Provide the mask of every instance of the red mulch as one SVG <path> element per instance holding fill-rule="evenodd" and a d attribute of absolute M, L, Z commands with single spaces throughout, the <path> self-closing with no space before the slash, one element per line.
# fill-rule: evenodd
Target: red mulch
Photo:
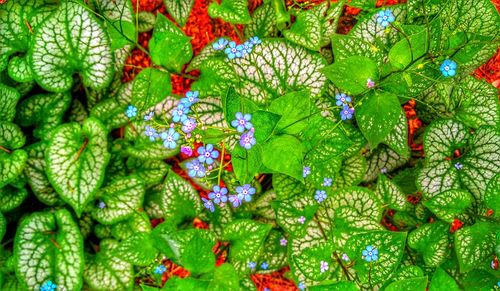
<path fill-rule="evenodd" d="M 194 55 L 198 54 L 202 48 L 215 39 L 223 36 L 227 36 L 238 42 L 238 35 L 233 26 L 218 19 L 211 19 L 208 15 L 208 6 L 211 0 L 195 0 L 193 8 L 185 26 L 181 28 L 188 36 L 192 37 L 192 44 Z M 254 274 L 250 276 L 259 290 L 269 289 L 284 291 L 298 290 L 293 281 L 286 279 L 284 275 L 290 269 L 287 267 L 270 274 Z M 134 49 L 131 56 L 127 59 L 124 71 L 123 81 L 127 82 L 132 80 L 142 69 L 151 66 L 151 60 L 146 54 L 138 49 Z M 476 70 L 475 77 L 485 79 L 496 87 L 500 89 L 500 47 L 496 54 L 485 64 Z M 422 152 L 422 145 L 414 143 L 413 137 L 416 131 L 423 126 L 415 111 L 415 101 L 411 100 L 403 107 L 407 116 L 409 128 L 409 143 L 413 151 Z M 131 0 L 135 9 L 163 14 L 170 18 L 161 0 Z M 360 9 L 346 6 L 340 21 L 338 33 L 347 33 L 352 27 L 355 22 L 355 16 L 360 13 Z M 172 93 L 181 95 L 188 91 L 193 80 L 172 73 L 171 79 L 173 88 Z M 189 276 L 189 272 L 167 260 L 165 264 L 168 270 L 163 277 L 164 282 L 172 276 L 178 276 L 183 278 Z M 200 196 L 206 197 L 207 193 L 189 179 L 186 174 L 180 167 L 176 166 L 181 159 L 185 157 L 172 161 L 174 171 L 191 182 L 196 189 L 200 192 Z M 214 247 L 214 251 L 217 255 L 217 265 L 223 263 L 227 255 L 225 248 L 219 253 L 222 245 L 218 244 Z M 151 37 L 151 32 L 139 34 L 139 43 L 146 48 Z M 391 5 L 407 1 L 403 0 L 378 0 L 377 6 Z M 263 0 L 250 0 L 249 7 L 251 12 L 261 4 Z M 324 0 L 296 0 L 295 3 L 302 3 L 307 2 L 312 6 Z M 194 220 L 193 225 L 198 228 L 208 228 L 207 224 L 199 220 Z M 492 1 L 500 12 L 500 0 L 492 0 Z M 287 6 L 292 6 L 294 1 L 286 0 Z M 193 76 L 199 75 L 198 71 L 188 73 Z M 235 27 L 242 32 L 243 26 L 239 25 Z M 154 220 L 154 226 L 163 220 Z M 229 154 L 225 156 L 225 161 L 230 160 Z"/>

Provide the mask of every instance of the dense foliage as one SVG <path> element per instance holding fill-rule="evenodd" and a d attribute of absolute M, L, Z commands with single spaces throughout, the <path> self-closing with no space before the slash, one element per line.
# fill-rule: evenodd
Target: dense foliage
<path fill-rule="evenodd" d="M 407 4 L 376 8 L 373 0 L 352 0 L 347 4 L 363 9 L 353 29 L 346 35 L 335 33 L 346 1 L 287 7 L 279 0 L 266 1 L 250 14 L 246 0 L 213 1 L 208 10 L 211 17 L 244 26 L 239 42 L 226 37 L 215 40 L 194 56 L 190 39 L 182 31 L 193 5 L 193 0 L 165 0 L 168 14 L 134 13 L 130 0 L 10 0 L 0 6 L 0 290 L 254 290 L 251 274 L 268 273 L 290 267 L 286 275 L 302 290 L 488 290 L 500 287 L 497 256 L 500 252 L 500 123 L 498 89 L 470 74 L 494 54 L 500 43 L 500 16 L 489 0 L 409 0 Z M 124 63 L 134 47 L 149 54 L 154 65 L 141 71 L 132 82 L 121 83 Z M 171 74 L 185 75 L 196 69 L 201 73 L 184 96 L 172 94 Z M 403 104 L 413 104 L 416 113 L 426 127 L 410 134 Z M 167 259 L 190 272 L 189 278 L 172 277 L 164 283 Z M 138 44 L 138 32 L 153 31 L 147 49 Z M 423 150 L 409 147 L 413 141 L 423 141 Z M 204 222 L 206 227 L 193 227 L 193 220 Z"/>

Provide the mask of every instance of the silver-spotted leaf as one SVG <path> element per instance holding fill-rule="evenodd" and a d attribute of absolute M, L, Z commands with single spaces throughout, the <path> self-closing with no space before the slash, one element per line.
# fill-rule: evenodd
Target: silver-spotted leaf
<path fill-rule="evenodd" d="M 418 251 L 420 255 L 422 255 L 424 261 L 427 266 L 433 267 L 441 265 L 448 257 L 451 251 L 450 246 L 449 229 L 449 225 L 441 221 L 439 221 L 432 223 L 427 223 L 410 232 L 408 236 L 408 246 Z"/>
<path fill-rule="evenodd" d="M 137 266 L 146 266 L 152 263 L 156 257 L 158 253 L 158 251 L 155 247 L 154 241 L 153 241 L 148 233 L 140 232 L 135 234 L 121 242 L 118 246 L 114 251 L 115 256 L 125 261 Z"/>
<path fill-rule="evenodd" d="M 194 0 L 164 0 L 164 3 L 166 8 L 168 12 L 181 27 L 185 25 L 190 13 L 194 3 Z"/>
<path fill-rule="evenodd" d="M 377 192 L 378 194 L 388 206 L 389 208 L 401 211 L 405 211 L 409 209 L 409 204 L 407 201 L 407 197 L 404 192 L 400 188 L 400 187 L 393 182 L 384 175 L 380 175 L 377 182 Z"/>
<path fill-rule="evenodd" d="M 464 227 L 461 229 L 455 232 L 454 238 L 455 246 L 455 250 L 460 268 L 460 272 L 468 272 L 476 267 L 480 264 L 490 260 L 491 255 L 494 251 L 495 243 L 495 234 L 499 229 L 498 225 L 485 222 L 478 222 L 471 226 Z"/>
<path fill-rule="evenodd" d="M 46 147 L 46 143 L 40 141 L 39 143 L 33 144 L 26 148 L 28 158 L 24 172 L 27 181 L 36 197 L 42 202 L 48 205 L 54 205 L 59 201 L 59 197 L 57 193 L 50 183 L 47 177 L 46 170 L 45 153 Z"/>
<path fill-rule="evenodd" d="M 1 149 L 0 150 L 0 188 L 1 188 L 8 184 L 12 182 L 20 176 L 26 164 L 28 158 L 27 153 L 23 150 L 16 150 L 12 152 L 7 152 Z"/>
<path fill-rule="evenodd" d="M 52 185 L 63 200 L 72 206 L 79 216 L 85 207 L 92 199 L 94 195 L 103 182 L 105 171 L 110 156 L 108 152 L 107 135 L 106 129 L 98 119 L 90 118 L 84 122 L 83 127 L 76 123 L 68 123 L 58 127 L 48 145 L 45 156 L 47 175 Z"/>
<path fill-rule="evenodd" d="M 245 35 L 249 38 L 255 36 L 262 38 L 267 37 L 271 37 L 275 35 L 277 30 L 276 25 L 276 21 L 274 9 L 270 3 L 264 3 L 253 11 L 252 16 L 252 22 L 245 26 L 244 31 Z"/>
<path fill-rule="evenodd" d="M 19 207 L 28 195 L 28 191 L 23 187 L 17 187 L 13 185 L 7 185 L 0 189 L 0 212 L 7 212 Z"/>
<path fill-rule="evenodd" d="M 36 212 L 23 219 L 17 230 L 14 245 L 14 254 L 17 258 L 15 267 L 17 276 L 24 286 L 32 290 L 39 290 L 42 284 L 49 280 L 53 282 L 62 290 L 78 290 L 82 287 L 83 283 L 82 277 L 84 265 L 83 248 L 83 240 L 78 227 L 68 210 L 62 209 L 54 212 Z"/>
<path fill-rule="evenodd" d="M 108 37 L 102 25 L 91 12 L 87 10 L 83 3 L 69 2 L 63 2 L 51 16 L 38 27 L 34 37 L 30 56 L 34 77 L 38 84 L 48 91 L 61 92 L 69 90 L 73 84 L 73 73 L 79 73 L 85 86 L 96 89 L 102 89 L 110 83 L 113 76 L 113 58 Z"/>
<path fill-rule="evenodd" d="M 370 152 L 366 159 L 367 161 L 367 168 L 366 173 L 364 179 L 366 182 L 375 180 L 379 175 L 381 173 L 387 173 L 391 172 L 405 164 L 406 164 L 409 159 L 402 156 L 397 153 L 388 147 L 383 145 L 379 145 L 375 150 Z"/>
<path fill-rule="evenodd" d="M 475 201 L 471 194 L 466 191 L 460 190 L 449 190 L 436 195 L 428 200 L 422 203 L 439 218 L 450 223 L 453 222 L 454 218 L 457 217 L 465 211 Z"/>
<path fill-rule="evenodd" d="M 250 23 L 251 19 L 248 9 L 248 5 L 247 1 L 243 0 L 223 0 L 221 4 L 215 2 L 210 4 L 208 10 L 210 17 L 215 18 L 220 18 L 226 22 L 237 24 L 246 24 Z"/>
<path fill-rule="evenodd" d="M 0 110 L 0 121 L 9 121 L 9 122 L 13 120 L 16 113 L 16 105 L 20 97 L 20 93 L 16 89 L 0 83 L 0 104 L 2 104 L 2 108 Z"/>

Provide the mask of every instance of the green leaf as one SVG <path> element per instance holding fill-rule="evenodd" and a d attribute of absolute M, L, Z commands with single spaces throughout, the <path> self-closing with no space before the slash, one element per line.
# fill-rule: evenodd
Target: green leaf
<path fill-rule="evenodd" d="M 388 279 L 388 277 L 399 265 L 403 254 L 406 237 L 406 233 L 400 232 L 376 231 L 366 233 L 356 234 L 350 237 L 347 242 L 345 247 L 346 253 L 351 260 L 356 260 L 353 268 L 363 284 L 369 282 L 372 284 L 380 283 Z M 362 252 L 369 245 L 377 249 L 379 253 L 377 262 L 366 262 L 362 257 Z"/>
<path fill-rule="evenodd" d="M 343 4 L 335 3 L 329 4 L 325 2 L 313 7 L 312 9 L 299 11 L 299 12 L 295 21 L 288 30 L 283 30 L 283 35 L 289 40 L 295 43 L 303 46 L 314 51 L 319 51 L 324 46 L 328 45 L 330 42 L 330 37 L 335 33 L 340 15 L 342 11 Z"/>
<path fill-rule="evenodd" d="M 110 130 L 121 127 L 127 124 L 130 120 L 125 114 L 127 106 L 131 104 L 133 91 L 134 82 L 128 82 L 121 86 L 116 94 L 109 98 L 101 101 L 91 108 L 90 117 L 95 117 L 102 121 L 103 124 Z"/>
<path fill-rule="evenodd" d="M 454 189 L 458 189 L 462 186 L 469 190 L 481 202 L 484 198 L 484 194 L 488 182 L 500 169 L 500 160 L 497 153 L 500 151 L 500 135 L 496 129 L 489 127 L 480 127 L 471 138 L 467 129 L 462 123 L 451 120 L 441 120 L 433 123 L 427 129 L 424 138 L 424 148 L 426 152 L 426 156 L 425 165 L 418 178 L 419 186 L 426 196 L 430 197 L 447 190 Z M 460 150 L 464 154 L 458 159 L 454 159 L 454 150 Z M 463 165 L 462 170 L 455 167 L 456 163 Z M 466 148 L 465 152 L 462 148 Z"/>
<path fill-rule="evenodd" d="M 187 290 L 198 291 L 203 291 L 207 290 L 208 286 L 208 282 L 188 277 L 183 279 L 180 278 L 180 277 L 174 276 L 168 280 L 164 286 L 164 290 L 181 291 Z M 147 289 L 142 289 L 145 291 L 150 291 Z"/>
<path fill-rule="evenodd" d="M 337 176 L 334 181 L 334 187 L 341 188 L 349 187 L 358 185 L 362 180 L 365 174 L 366 170 L 366 160 L 362 155 L 358 154 L 348 158 L 344 160 Z"/>
<path fill-rule="evenodd" d="M 486 262 L 494 251 L 495 245 L 495 236 L 497 231 L 499 230 L 498 225 L 484 222 L 478 222 L 471 226 L 464 227 L 456 232 L 454 236 L 455 248 L 460 270 L 462 273 L 470 271 L 482 263 Z"/>
<path fill-rule="evenodd" d="M 104 23 L 111 40 L 111 49 L 114 50 L 120 49 L 127 45 L 133 44 L 136 40 L 136 34 L 135 19 L 132 8 L 132 2 L 125 0 L 92 0 L 92 3 L 100 14 L 105 17 L 106 21 Z"/>
<path fill-rule="evenodd" d="M 134 285 L 134 272 L 133 265 L 116 257 L 114 253 L 118 246 L 118 243 L 112 240 L 103 240 L 100 244 L 100 251 L 95 255 L 86 255 L 85 262 L 85 270 L 83 276 L 86 284 L 93 290 L 99 291 L 112 290 L 132 290 Z"/>
<path fill-rule="evenodd" d="M 138 24 L 137 29 L 139 33 L 151 31 L 153 29 L 156 22 L 156 15 L 150 12 L 146 11 L 140 11 L 138 14 Z"/>
<path fill-rule="evenodd" d="M 156 218 L 163 217 L 166 219 L 171 219 L 177 224 L 185 220 L 192 219 L 201 212 L 203 208 L 198 194 L 188 181 L 185 180 L 170 170 L 169 171 L 160 190 L 153 192 L 147 192 L 145 199 L 145 207 L 149 215 Z"/>
<path fill-rule="evenodd" d="M 11 153 L 8 153 L 0 149 L 0 189 L 6 185 L 12 182 L 21 175 L 24 167 L 25 167 L 28 156 L 24 150 L 16 150 Z"/>
<path fill-rule="evenodd" d="M 144 195 L 144 185 L 141 179 L 135 176 L 128 176 L 126 177 L 118 178 L 106 187 L 99 190 L 96 195 L 100 202 L 104 202 L 105 208 L 95 207 L 92 213 L 94 219 L 103 224 L 113 224 L 131 217 L 135 211 L 139 211 L 142 206 Z"/>
<path fill-rule="evenodd" d="M 268 142 L 263 145 L 262 156 L 263 165 L 265 166 L 274 172 L 286 174 L 300 181 L 303 181 L 303 165 L 302 167 L 303 154 L 305 150 L 303 146 L 298 139 L 290 135 L 273 136 Z"/>
<path fill-rule="evenodd" d="M 490 180 L 486 189 L 484 202 L 486 206 L 487 207 L 493 210 L 493 217 L 499 217 L 500 215 L 500 174 L 497 174 L 495 177 Z"/>
<path fill-rule="evenodd" d="M 28 159 L 26 163 L 26 167 L 24 169 L 24 174 L 31 189 L 37 198 L 42 202 L 48 205 L 55 205 L 59 200 L 59 196 L 50 183 L 47 177 L 46 170 L 45 153 L 46 147 L 46 143 L 41 142 L 39 143 L 33 144 L 26 148 Z"/>
<path fill-rule="evenodd" d="M 174 72 L 180 72 L 183 65 L 189 62 L 193 54 L 190 39 L 184 33 L 162 14 L 158 14 L 152 38 L 149 43 L 149 49 L 152 60 L 155 64 L 162 66 Z"/>
<path fill-rule="evenodd" d="M 432 277 L 432 279 L 429 285 L 429 291 L 441 291 L 443 286 L 446 286 L 446 289 L 452 291 L 459 291 L 460 289 L 457 283 L 453 277 L 448 274 L 445 270 L 439 267 L 438 267 L 434 273 Z"/>
<path fill-rule="evenodd" d="M 18 228 L 14 243 L 14 254 L 17 258 L 15 267 L 17 276 L 24 286 L 32 290 L 39 290 L 42 284 L 49 280 L 53 281 L 59 289 L 70 290 L 78 290 L 83 286 L 82 277 L 84 264 L 83 251 L 83 240 L 77 225 L 68 211 L 64 209 L 51 212 L 36 212 L 23 219 Z"/>
<path fill-rule="evenodd" d="M 247 25 L 245 25 L 244 30 L 245 36 L 249 38 L 250 37 L 257 36 L 261 38 L 273 36 L 275 35 L 277 30 L 276 25 L 276 20 L 274 10 L 270 3 L 264 3 L 253 11 L 252 16 L 252 21 Z"/>
<path fill-rule="evenodd" d="M 27 58 L 25 56 L 19 57 L 21 56 L 14 56 L 10 61 L 8 67 L 8 73 L 11 78 L 17 82 L 29 82 L 33 81 L 33 74 Z"/>
<path fill-rule="evenodd" d="M 361 131 L 368 141 L 372 149 L 375 149 L 379 143 L 383 141 L 395 127 L 400 118 L 399 118 L 402 110 L 400 106 L 398 98 L 393 94 L 385 92 L 369 94 L 357 108 L 355 113 L 357 121 Z"/>
<path fill-rule="evenodd" d="M 164 3 L 166 8 L 168 12 L 172 17 L 178 23 L 181 28 L 185 25 L 190 13 L 194 3 L 194 0 L 164 0 Z"/>
<path fill-rule="evenodd" d="M 392 283 L 386 287 L 385 291 L 425 291 L 427 286 L 428 279 L 426 275 L 425 277 L 420 277 L 401 280 Z"/>
<path fill-rule="evenodd" d="M 0 240 L 1 242 L 6 232 L 7 224 L 7 222 L 5 218 L 1 212 L 0 213 Z M 0 279 L 0 287 L 2 286 L 2 282 Z"/>
<path fill-rule="evenodd" d="M 24 134 L 20 128 L 16 124 L 9 122 L 0 122 L 0 145 L 3 151 L 8 152 L 9 149 L 14 150 L 20 148 L 25 144 L 26 138 Z"/>
<path fill-rule="evenodd" d="M 249 151 L 240 146 L 235 146 L 235 147 L 231 154 L 231 160 L 233 167 L 234 172 L 237 178 L 241 184 L 245 184 L 250 182 L 259 172 L 261 168 L 262 164 L 262 148 L 259 144 L 255 144 Z"/>
<path fill-rule="evenodd" d="M 0 83 L 0 104 L 2 104 L 2 108 L 0 111 L 0 121 L 9 121 L 9 122 L 13 120 L 16 113 L 16 105 L 20 97 L 19 92 L 14 88 L 5 85 Z"/>
<path fill-rule="evenodd" d="M 252 220 L 244 219 L 238 219 L 240 220 L 235 220 L 226 225 L 222 238 L 222 240 L 230 242 L 231 246 L 229 253 L 229 258 L 232 263 L 238 262 L 241 267 L 236 269 L 240 273 L 249 273 L 250 269 L 246 265 L 251 261 L 255 261 L 258 257 L 262 249 L 265 239 L 272 227 L 270 224 L 263 224 Z"/>
<path fill-rule="evenodd" d="M 258 106 L 250 100 L 238 94 L 233 87 L 229 87 L 226 95 L 222 96 L 222 102 L 224 109 L 224 115 L 228 126 L 231 126 L 231 121 L 235 120 L 236 113 L 240 112 L 244 114 L 251 114 L 258 110 Z M 254 119 L 250 122 L 254 123 Z"/>
<path fill-rule="evenodd" d="M 241 290 L 240 287 L 239 278 L 233 266 L 227 263 L 224 263 L 215 269 L 213 278 L 210 282 L 206 290 L 209 291 L 216 291 L 221 290 L 232 291 L 236 291 Z"/>
<path fill-rule="evenodd" d="M 385 172 L 389 173 L 407 163 L 409 159 L 408 157 L 405 158 L 389 148 L 388 146 L 379 145 L 376 149 L 369 153 L 366 159 L 367 161 L 367 168 L 364 180 L 366 182 L 375 180 L 379 174 Z"/>
<path fill-rule="evenodd" d="M 454 218 L 463 213 L 468 207 L 472 205 L 474 199 L 468 192 L 460 190 L 450 190 L 439 194 L 426 201 L 422 203 L 439 218 L 450 223 L 453 222 Z"/>
<path fill-rule="evenodd" d="M 151 160 L 166 159 L 174 156 L 179 153 L 179 147 L 172 149 L 166 148 L 163 144 L 163 142 L 160 138 L 152 142 L 144 133 L 145 127 L 149 122 L 141 120 L 136 121 L 132 122 L 125 127 L 125 138 L 130 142 L 125 145 L 125 149 L 124 152 L 131 157 L 139 159 L 147 160 Z"/>
<path fill-rule="evenodd" d="M 423 27 L 418 27 L 419 32 L 405 37 L 396 43 L 390 50 L 388 54 L 389 62 L 397 69 L 402 70 L 424 55 L 428 50 L 427 43 L 428 35 L 427 30 Z"/>
<path fill-rule="evenodd" d="M 405 194 L 400 188 L 384 175 L 380 175 L 377 182 L 377 192 L 379 197 L 383 197 L 383 201 L 388 204 L 388 208 L 400 211 L 405 211 L 409 210 L 409 204 L 407 201 L 407 197 Z"/>
<path fill-rule="evenodd" d="M 318 204 L 305 192 L 282 201 L 277 201 L 273 203 L 273 207 L 276 213 L 276 223 L 288 234 L 295 237 L 303 237 L 312 218 L 318 209 Z M 302 217 L 306 218 L 304 224 L 300 223 L 299 220 Z"/>
<path fill-rule="evenodd" d="M 28 191 L 23 187 L 18 187 L 7 185 L 0 189 L 0 212 L 7 212 L 19 207 L 28 195 Z"/>
<path fill-rule="evenodd" d="M 157 104 L 164 99 L 166 95 L 170 94 L 172 89 L 170 81 L 170 76 L 169 74 L 154 68 L 148 68 L 141 71 L 134 80 L 131 104 L 135 106 L 142 112 Z"/>
<path fill-rule="evenodd" d="M 254 136 L 258 144 L 259 143 L 267 141 L 270 136 L 273 135 L 276 128 L 280 120 L 281 116 L 268 111 L 258 110 L 252 114 L 251 122 L 256 129 L 254 133 Z"/>
<path fill-rule="evenodd" d="M 387 145 L 393 150 L 397 153 L 405 158 L 409 158 L 410 153 L 410 149 L 408 145 L 408 126 L 406 116 L 404 110 L 400 110 L 399 117 L 398 121 L 397 121 L 395 126 L 389 133 L 382 142 Z"/>
<path fill-rule="evenodd" d="M 221 4 L 211 3 L 208 8 L 208 12 L 211 18 L 221 18 L 223 21 L 235 24 L 247 24 L 251 22 L 251 18 L 248 9 L 248 4 L 246 0 L 223 0 Z"/>
<path fill-rule="evenodd" d="M 408 236 L 408 246 L 418 251 L 423 257 L 424 261 L 427 266 L 433 267 L 441 265 L 448 257 L 450 253 L 450 246 L 449 248 L 450 241 L 448 233 L 449 231 L 449 225 L 438 220 L 437 222 L 424 224 L 411 232 Z"/>
<path fill-rule="evenodd" d="M 164 162 L 160 160 L 143 160 L 132 158 L 127 159 L 127 167 L 131 173 L 136 175 L 143 181 L 145 186 L 155 185 L 161 183 L 168 172 L 169 166 Z"/>
<path fill-rule="evenodd" d="M 277 174 L 272 174 L 272 184 L 277 196 L 281 200 L 285 200 L 294 196 L 305 193 L 307 191 L 304 184 L 289 176 L 284 174 Z"/>
<path fill-rule="evenodd" d="M 361 56 L 352 56 L 334 63 L 321 70 L 333 83 L 334 85 L 342 90 L 346 93 L 352 95 L 357 95 L 362 93 L 368 89 L 367 84 L 368 78 L 375 82 L 378 80 L 378 70 L 377 65 L 374 61 L 367 57 Z"/>
<path fill-rule="evenodd" d="M 310 98 L 307 91 L 302 91 L 298 92 L 291 92 L 280 97 L 272 101 L 268 109 L 268 110 L 281 116 L 276 126 L 276 130 L 283 133 L 292 134 L 296 134 L 302 131 L 308 124 L 308 118 L 310 115 Z"/>
<path fill-rule="evenodd" d="M 105 127 L 97 119 L 89 118 L 84 122 L 82 127 L 76 123 L 69 123 L 59 126 L 56 130 L 47 148 L 45 158 L 47 167 L 46 172 L 50 182 L 64 201 L 71 205 L 79 216 L 89 201 L 90 202 L 103 181 L 106 167 L 108 163 L 110 156 L 107 149 L 107 136 Z"/>
<path fill-rule="evenodd" d="M 362 38 L 356 37 L 349 35 L 336 34 L 332 36 L 332 47 L 334 55 L 336 60 L 344 60 L 349 58 L 349 57 L 362 55 L 367 57 L 376 62 L 379 67 L 383 64 L 383 60 L 385 56 L 384 52 L 377 43 L 371 43 L 367 41 Z"/>
<path fill-rule="evenodd" d="M 36 127 L 33 133 L 34 136 L 43 139 L 49 139 L 49 132 L 60 124 L 66 111 L 68 110 L 71 102 L 71 96 L 66 93 L 55 93 L 51 94 L 40 94 L 31 96 L 20 103 L 17 109 L 17 115 L 16 120 L 18 124 L 24 127 L 34 126 Z"/>
<path fill-rule="evenodd" d="M 78 72 L 82 78 L 84 85 L 89 88 L 102 89 L 110 83 L 113 75 L 113 59 L 108 38 L 102 26 L 88 10 L 81 4 L 70 2 L 63 2 L 59 7 L 48 19 L 41 24 L 35 33 L 30 58 L 35 79 L 40 86 L 48 91 L 61 92 L 69 90 L 73 84 L 73 74 Z"/>
<path fill-rule="evenodd" d="M 318 71 L 325 65 L 325 61 L 319 54 L 311 52 L 301 47 L 280 39 L 263 39 L 261 44 L 254 46 L 251 53 L 239 58 L 227 62 L 223 60 L 212 60 L 205 62 L 201 69 L 201 78 L 192 85 L 192 90 L 199 90 L 201 95 L 218 95 L 225 94 L 228 86 L 235 86 L 237 93 L 250 99 L 259 104 L 266 104 L 275 98 L 289 92 L 305 90 L 309 91 L 313 99 L 318 98 L 325 91 L 326 77 Z"/>
<path fill-rule="evenodd" d="M 113 237 L 119 240 L 123 240 L 128 238 L 132 236 L 137 233 L 144 232 L 148 232 L 148 233 L 152 230 L 150 219 L 145 212 L 137 213 L 137 212 L 132 215 L 132 217 L 126 220 L 121 221 L 111 226 L 111 233 Z"/>
<path fill-rule="evenodd" d="M 148 233 L 140 232 L 135 234 L 121 242 L 114 251 L 115 256 L 131 264 L 138 266 L 146 266 L 152 263 L 155 259 L 158 253 L 158 251 L 155 247 L 154 241 L 150 237 Z"/>

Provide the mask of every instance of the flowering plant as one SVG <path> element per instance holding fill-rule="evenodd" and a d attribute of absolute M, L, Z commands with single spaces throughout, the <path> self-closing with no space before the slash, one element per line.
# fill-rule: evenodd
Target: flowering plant
<path fill-rule="evenodd" d="M 208 5 L 210 18 L 230 24 L 238 35 L 218 37 L 194 53 L 191 38 L 183 32 L 194 0 L 165 0 L 163 13 L 136 12 L 130 0 L 8 1 L 0 7 L 0 290 L 253 290 L 259 274 L 284 274 L 299 290 L 481 290 L 499 287 L 498 256 L 500 252 L 500 110 L 497 88 L 470 75 L 498 49 L 500 16 L 489 0 L 408 0 L 406 4 L 378 7 L 375 0 L 311 2 L 268 0 L 250 12 L 247 0 L 224 0 Z M 152 65 L 141 70 L 131 82 L 122 82 L 127 57 L 138 52 L 147 55 Z M 361 9 L 354 26 L 345 34 L 338 33 L 346 7 Z M 181 94 L 172 88 L 172 75 L 189 80 L 191 89 Z M 146 47 L 139 40 L 140 32 L 151 36 Z M 177 265 L 187 272 L 182 276 L 172 276 Z"/>

